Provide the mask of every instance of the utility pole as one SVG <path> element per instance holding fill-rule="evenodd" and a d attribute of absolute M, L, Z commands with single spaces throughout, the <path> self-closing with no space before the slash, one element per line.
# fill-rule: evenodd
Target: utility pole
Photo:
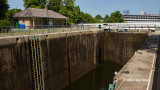
<path fill-rule="evenodd" d="M 47 12 L 47 20 L 48 30 L 48 34 L 49 32 L 49 19 L 48 8 L 49 0 L 46 0 L 46 4 Z"/>
<path fill-rule="evenodd" d="M 18 6 L 19 6 L 21 5 L 17 5 L 15 8 L 15 12 L 16 14 L 16 10 Z"/>

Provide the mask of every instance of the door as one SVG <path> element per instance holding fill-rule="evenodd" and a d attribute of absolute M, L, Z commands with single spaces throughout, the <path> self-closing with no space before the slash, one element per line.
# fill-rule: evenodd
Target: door
<path fill-rule="evenodd" d="M 19 20 L 18 19 L 14 19 L 14 27 L 19 28 Z"/>

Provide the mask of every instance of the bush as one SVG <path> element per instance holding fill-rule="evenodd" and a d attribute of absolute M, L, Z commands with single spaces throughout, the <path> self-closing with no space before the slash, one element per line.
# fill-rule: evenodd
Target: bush
<path fill-rule="evenodd" d="M 11 26 L 11 22 L 8 20 L 0 20 L 0 26 Z"/>

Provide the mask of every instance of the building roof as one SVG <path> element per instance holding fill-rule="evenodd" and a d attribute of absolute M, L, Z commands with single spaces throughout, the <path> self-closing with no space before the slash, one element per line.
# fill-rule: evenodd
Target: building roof
<path fill-rule="evenodd" d="M 47 14 L 47 10 L 43 9 L 31 8 L 29 8 L 27 9 L 15 14 L 13 17 L 39 17 L 48 18 L 46 17 L 53 18 L 66 19 L 70 19 L 67 17 L 62 15 L 51 10 L 48 10 L 48 17 Z"/>

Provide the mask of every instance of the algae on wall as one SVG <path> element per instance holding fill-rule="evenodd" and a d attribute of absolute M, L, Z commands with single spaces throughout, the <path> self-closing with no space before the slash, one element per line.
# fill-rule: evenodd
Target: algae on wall
<path fill-rule="evenodd" d="M 25 42 L 24 38 L 19 38 L 21 41 L 21 43 L 17 42 L 17 39 L 15 38 L 6 39 L 8 38 L 4 39 L 1 39 L 0 42 L 2 42 L 2 44 L 0 46 L 0 90 L 32 90 L 32 80 L 30 62 L 29 55 L 29 51 L 28 47 L 27 42 Z"/>
<path fill-rule="evenodd" d="M 96 31 L 96 33 L 92 33 L 95 31 L 84 31 L 80 32 L 62 33 L 58 33 L 47 35 L 38 35 L 41 39 L 40 44 L 42 56 L 42 61 L 44 77 L 43 76 L 44 82 L 44 86 L 45 90 L 60 89 L 64 87 L 70 83 L 78 79 L 93 69 L 96 65 L 100 64 L 104 61 L 102 60 L 115 62 L 123 64 L 129 60 L 129 59 L 139 47 L 145 40 L 147 38 L 147 34 L 139 33 L 119 33 L 99 31 Z M 7 39 L 2 40 L 0 39 L 0 90 L 32 90 L 33 88 L 33 82 L 31 69 L 32 67 L 30 57 L 29 45 L 28 41 L 29 37 L 24 38 L 22 37 L 17 37 L 20 38 L 20 42 L 21 43 L 17 42 L 17 38 L 10 39 L 10 44 L 1 45 L 2 44 L 4 44 Z"/>
<path fill-rule="evenodd" d="M 139 49 L 141 44 L 143 44 L 146 39 L 147 39 L 148 35 L 147 33 L 123 33 L 109 32 L 105 32 L 104 43 L 104 60 L 107 61 L 114 62 L 124 65 L 133 55 L 135 51 Z"/>

